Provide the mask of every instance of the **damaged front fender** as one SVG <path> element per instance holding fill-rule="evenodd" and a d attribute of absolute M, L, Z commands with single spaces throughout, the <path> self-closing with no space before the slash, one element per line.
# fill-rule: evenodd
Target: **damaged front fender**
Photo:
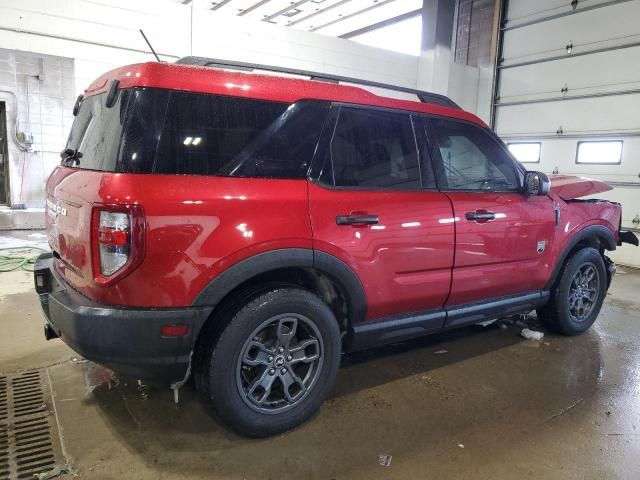
<path fill-rule="evenodd" d="M 563 175 L 551 175 L 551 193 L 556 195 L 564 200 L 571 200 L 577 198 L 612 190 L 614 188 L 602 181 L 582 177 Z"/>

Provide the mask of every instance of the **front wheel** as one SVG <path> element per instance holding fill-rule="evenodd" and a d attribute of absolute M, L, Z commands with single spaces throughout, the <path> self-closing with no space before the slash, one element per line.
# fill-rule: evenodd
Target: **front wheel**
<path fill-rule="evenodd" d="M 337 322 L 330 308 L 312 293 L 296 288 L 282 288 L 260 295 L 239 310 L 222 333 L 215 345 L 209 345 L 207 386 L 203 391 L 222 420 L 241 434 L 256 437 L 268 436 L 288 430 L 303 422 L 317 410 L 329 391 L 335 379 L 340 359 L 341 341 Z"/>
<path fill-rule="evenodd" d="M 548 304 L 542 309 L 537 312 L 543 323 L 553 330 L 566 335 L 577 335 L 587 330 L 595 321 L 601 309 L 607 290 L 607 281 L 605 263 L 600 253 L 595 248 L 583 248 L 575 253 L 567 262 L 564 267 L 558 283 L 551 291 L 551 297 Z"/>

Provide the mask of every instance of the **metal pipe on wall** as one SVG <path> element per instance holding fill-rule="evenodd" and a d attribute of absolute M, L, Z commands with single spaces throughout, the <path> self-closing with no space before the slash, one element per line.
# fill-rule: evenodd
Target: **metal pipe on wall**
<path fill-rule="evenodd" d="M 17 96 L 14 91 L 6 90 L 0 90 L 0 93 L 3 93 L 11 95 L 13 100 L 14 106 L 14 120 L 13 139 L 16 144 L 21 151 L 29 151 L 29 146 L 24 144 L 18 139 L 19 127 L 19 121 L 18 110 L 19 106 Z"/>

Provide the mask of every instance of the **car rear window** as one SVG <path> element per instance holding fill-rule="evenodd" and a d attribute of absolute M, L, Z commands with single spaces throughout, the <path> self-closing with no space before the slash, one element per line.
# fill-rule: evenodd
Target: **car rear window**
<path fill-rule="evenodd" d="M 79 168 L 108 171 L 115 171 L 118 154 L 129 98 L 130 91 L 123 91 L 117 98 L 116 102 L 110 109 L 105 105 L 106 93 L 92 96 L 85 98 L 75 119 L 65 148 L 80 152 L 75 165 Z"/>
<path fill-rule="evenodd" d="M 305 178 L 329 107 L 328 102 L 306 100 L 291 104 L 245 98 L 156 89 L 120 90 L 116 105 L 108 110 L 104 105 L 104 94 L 85 99 L 72 129 L 67 148 L 76 149 L 82 153 L 78 167 L 120 172 L 195 175 L 210 175 L 273 178 Z"/>

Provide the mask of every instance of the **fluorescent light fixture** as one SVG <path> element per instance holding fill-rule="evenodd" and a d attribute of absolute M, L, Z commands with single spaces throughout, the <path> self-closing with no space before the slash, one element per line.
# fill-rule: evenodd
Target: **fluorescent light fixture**
<path fill-rule="evenodd" d="M 576 163 L 581 164 L 620 164 L 622 159 L 622 154 L 623 140 L 613 140 L 611 141 L 580 141 L 577 146 Z"/>
<path fill-rule="evenodd" d="M 516 143 L 508 143 L 508 149 L 516 158 L 520 163 L 540 163 L 541 142 L 518 142 Z"/>

